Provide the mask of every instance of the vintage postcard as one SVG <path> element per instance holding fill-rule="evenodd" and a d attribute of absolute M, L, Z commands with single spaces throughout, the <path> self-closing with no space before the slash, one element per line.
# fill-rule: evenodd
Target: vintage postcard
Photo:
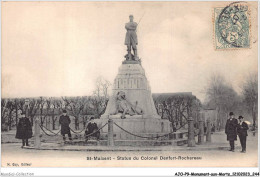
<path fill-rule="evenodd" d="M 50 2 L 8 2 L 2 2 L 2 17 L 1 116 L 1 166 L 6 168 L 23 167 L 29 168 L 34 167 L 258 167 L 258 2 L 251 1 L 191 2 L 187 1 L 171 2 Z M 256 172 L 245 175 L 260 175 Z M 240 175 L 233 172 L 234 176 Z"/>

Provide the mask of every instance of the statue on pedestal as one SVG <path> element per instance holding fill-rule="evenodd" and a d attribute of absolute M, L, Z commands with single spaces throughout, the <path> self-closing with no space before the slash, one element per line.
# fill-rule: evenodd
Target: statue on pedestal
<path fill-rule="evenodd" d="M 125 57 L 126 57 L 126 60 L 140 60 L 138 59 L 137 50 L 138 40 L 137 38 L 136 29 L 138 25 L 137 23 L 133 21 L 133 15 L 131 15 L 129 16 L 130 22 L 126 23 L 125 26 L 125 27 L 127 31 L 125 39 L 125 45 L 127 45 L 127 49 L 128 53 Z M 131 50 L 132 48 L 134 55 L 132 55 Z"/>
<path fill-rule="evenodd" d="M 140 136 L 151 137 L 161 134 L 169 134 L 171 131 L 171 122 L 166 119 L 161 119 L 156 109 L 151 92 L 150 86 L 145 74 L 145 71 L 141 64 L 141 60 L 138 56 L 137 47 L 138 42 L 136 33 L 143 15 L 137 23 L 133 21 L 133 16 L 129 15 L 130 21 L 124 25 L 126 30 L 127 30 L 124 43 L 127 47 L 127 53 L 118 70 L 118 73 L 114 81 L 112 92 L 106 107 L 105 113 L 100 116 L 99 123 L 100 127 L 106 125 L 108 121 L 112 122 L 113 121 L 117 127 L 113 129 L 114 133 L 110 131 L 112 129 L 102 129 L 101 138 L 107 138 L 109 132 L 114 135 L 114 140 L 123 140 L 123 143 L 129 142 L 132 146 L 132 141 L 136 140 L 140 143 L 139 139 Z M 139 137 L 128 135 L 132 133 Z M 148 142 L 144 142 L 145 145 Z"/>

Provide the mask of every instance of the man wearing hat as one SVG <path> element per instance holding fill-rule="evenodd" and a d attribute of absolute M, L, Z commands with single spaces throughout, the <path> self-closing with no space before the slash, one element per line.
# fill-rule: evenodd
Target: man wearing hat
<path fill-rule="evenodd" d="M 61 128 L 61 134 L 63 137 L 64 142 L 66 139 L 65 135 L 68 134 L 69 140 L 72 140 L 71 135 L 69 124 L 71 123 L 71 121 L 68 115 L 67 116 L 67 111 L 65 110 L 63 110 L 63 113 L 60 117 L 59 121 Z"/>
<path fill-rule="evenodd" d="M 244 117 L 243 116 L 239 116 L 239 121 L 237 130 L 240 141 L 242 147 L 242 151 L 240 152 L 245 153 L 246 151 L 246 137 L 248 136 L 247 131 L 249 128 L 247 123 L 243 121 L 244 119 Z"/>
<path fill-rule="evenodd" d="M 227 136 L 227 140 L 228 140 L 230 144 L 230 148 L 229 152 L 230 151 L 234 152 L 235 149 L 234 142 L 235 141 L 237 140 L 237 130 L 238 122 L 236 118 L 234 118 L 234 113 L 232 112 L 229 113 L 229 118 L 226 123 L 225 130 L 225 132 Z"/>
<path fill-rule="evenodd" d="M 91 116 L 90 121 L 87 126 L 85 132 L 86 141 L 87 141 L 89 136 L 88 135 L 91 134 L 90 136 L 95 137 L 96 137 L 98 141 L 100 137 L 100 131 L 98 131 L 98 127 L 96 123 L 94 121 L 94 117 L 92 117 Z M 92 134 L 93 132 L 95 134 Z"/>

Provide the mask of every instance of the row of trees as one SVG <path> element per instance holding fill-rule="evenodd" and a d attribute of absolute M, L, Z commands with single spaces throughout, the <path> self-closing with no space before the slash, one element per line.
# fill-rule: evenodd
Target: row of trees
<path fill-rule="evenodd" d="M 153 94 L 154 102 L 155 102 L 155 106 L 159 115 L 163 118 L 161 119 L 167 119 L 172 123 L 172 127 L 175 128 L 181 127 L 186 124 L 187 124 L 189 116 L 190 117 L 194 117 L 196 123 L 197 121 L 198 123 L 199 113 L 201 109 L 201 103 L 199 99 L 198 99 L 190 93 L 174 93 L 172 94 Z"/>
<path fill-rule="evenodd" d="M 258 80 L 257 73 L 250 73 L 246 78 L 244 82 L 240 87 L 241 89 L 241 93 L 237 93 L 234 89 L 232 85 L 226 80 L 224 76 L 219 74 L 215 74 L 210 77 L 209 82 L 205 90 L 207 99 L 205 103 L 205 106 L 212 108 L 217 110 L 218 114 L 217 120 L 219 128 L 224 128 L 226 121 L 228 117 L 228 113 L 232 111 L 237 115 L 242 115 L 247 116 L 247 119 L 252 117 L 253 125 L 253 131 L 256 127 L 257 118 L 258 96 Z"/>
<path fill-rule="evenodd" d="M 79 118 L 85 115 L 94 115 L 95 117 L 99 117 L 104 113 L 108 100 L 108 90 L 110 83 L 101 77 L 97 79 L 96 85 L 96 89 L 91 96 L 74 97 L 63 97 L 59 98 L 53 97 L 24 98 L 5 99 L 1 99 L 1 120 L 2 130 L 9 129 L 10 131 L 14 125 L 15 127 L 18 123 L 18 117 L 21 111 L 26 112 L 30 119 L 32 123 L 36 116 L 39 116 L 41 124 L 48 123 L 47 121 L 51 121 L 52 129 L 56 129 L 57 115 L 61 114 L 63 109 L 66 109 L 70 115 L 74 117 L 75 123 L 75 129 L 79 129 Z"/>
<path fill-rule="evenodd" d="M 26 98 L 2 99 L 1 109 L 2 111 L 2 129 L 7 126 L 10 131 L 18 122 L 18 117 L 21 111 L 27 112 L 27 114 L 31 120 L 32 124 L 36 116 L 38 116 L 42 125 L 46 122 L 46 126 L 50 124 L 52 125 L 51 129 L 57 129 L 56 124 L 58 117 L 57 115 L 61 115 L 63 109 L 66 109 L 70 115 L 74 117 L 74 121 L 75 129 L 78 130 L 81 122 L 87 115 L 94 115 L 97 119 L 104 113 L 108 100 L 108 95 L 104 96 L 103 90 L 107 90 L 107 85 L 105 89 L 101 89 L 93 94 L 92 96 L 74 97 L 60 97 L 62 98 L 46 97 L 32 98 L 28 99 L 28 105 L 26 105 Z M 158 113 L 160 114 L 163 119 L 169 119 L 172 123 L 173 127 L 176 127 L 185 125 L 190 114 L 194 113 L 198 115 L 197 113 L 201 104 L 199 100 L 195 96 L 183 94 L 177 94 L 169 95 L 159 94 L 154 96 L 155 105 Z"/>

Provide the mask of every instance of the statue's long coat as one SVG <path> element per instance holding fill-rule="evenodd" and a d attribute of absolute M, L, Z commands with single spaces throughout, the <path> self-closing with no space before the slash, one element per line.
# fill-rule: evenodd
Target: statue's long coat
<path fill-rule="evenodd" d="M 127 31 L 125 39 L 125 45 L 132 45 L 134 46 L 138 44 L 137 34 L 136 33 L 137 23 L 135 22 L 128 22 L 130 23 L 126 23 L 125 26 L 125 27 Z"/>

